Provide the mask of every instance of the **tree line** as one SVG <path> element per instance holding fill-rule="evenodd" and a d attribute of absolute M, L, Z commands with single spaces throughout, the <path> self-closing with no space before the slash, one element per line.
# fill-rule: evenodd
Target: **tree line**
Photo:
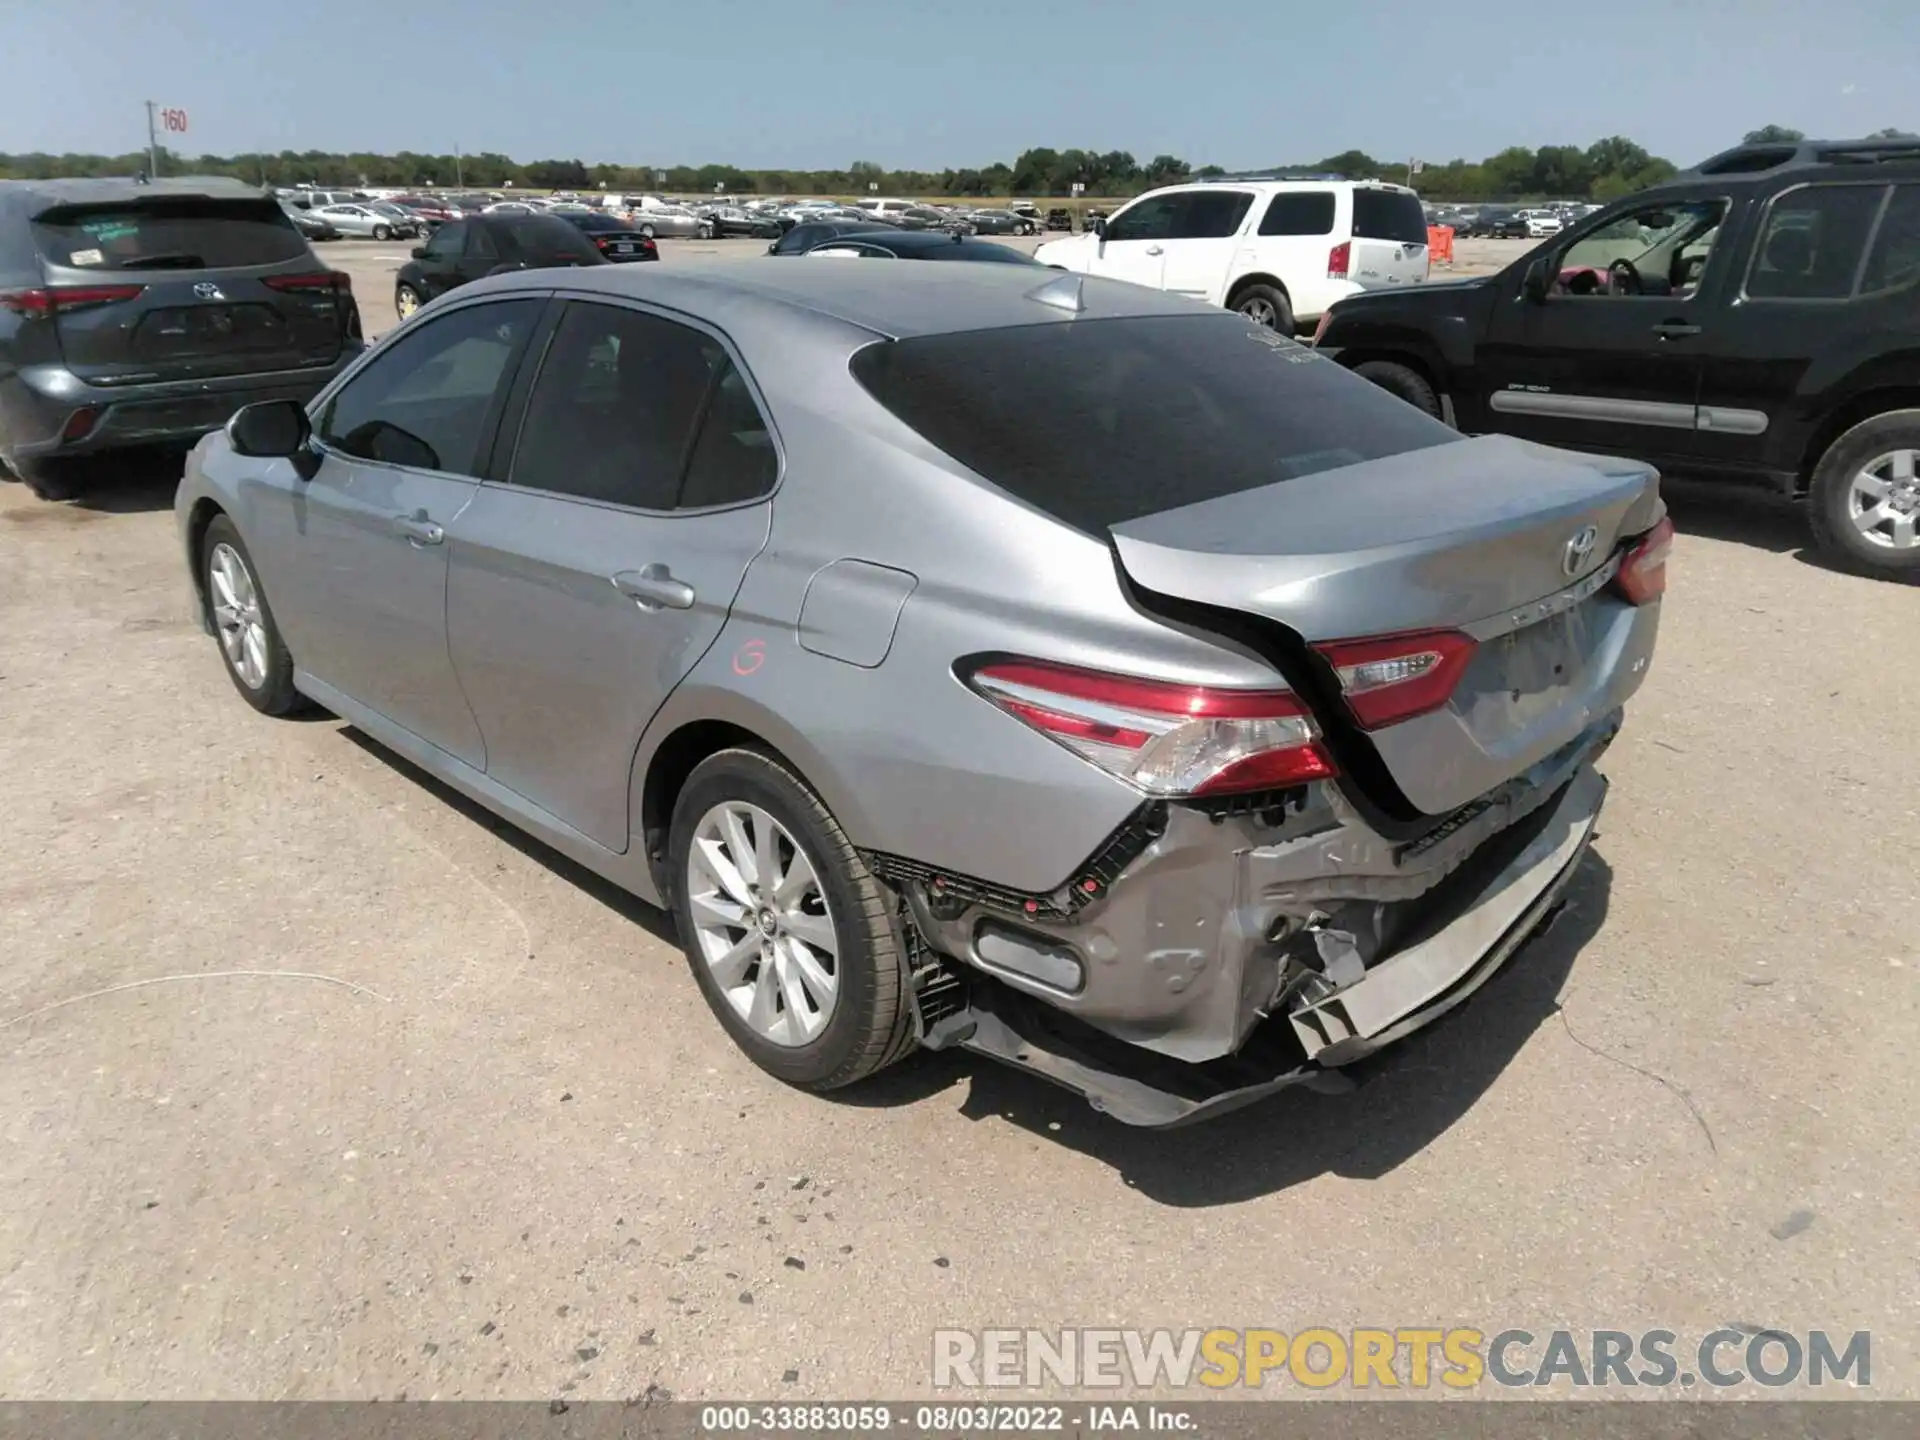
<path fill-rule="evenodd" d="M 224 175 L 263 185 L 466 187 L 485 191 L 508 188 L 787 195 L 858 195 L 873 192 L 912 195 L 1063 197 L 1077 192 L 1096 197 L 1127 197 L 1158 186 L 1226 174 L 1220 165 L 1195 165 L 1166 153 L 1143 162 L 1127 151 L 1031 148 L 1009 163 L 934 171 L 894 170 L 863 160 L 838 170 L 748 170 L 729 165 L 630 165 L 549 159 L 520 163 L 502 154 L 348 153 L 312 151 L 188 157 L 166 149 L 159 153 L 161 174 Z M 1261 172 L 1330 174 L 1408 183 L 1433 200 L 1552 198 L 1606 201 L 1673 177 L 1677 166 L 1624 136 L 1611 136 L 1586 145 L 1514 146 L 1479 161 L 1381 160 L 1355 149 L 1312 161 L 1259 167 Z M 140 174 L 148 165 L 142 151 L 115 156 L 0 153 L 0 179 Z M 1748 142 L 1801 139 L 1800 132 L 1769 125 L 1747 133 Z M 1879 136 L 1905 138 L 1905 132 L 1885 129 Z"/>

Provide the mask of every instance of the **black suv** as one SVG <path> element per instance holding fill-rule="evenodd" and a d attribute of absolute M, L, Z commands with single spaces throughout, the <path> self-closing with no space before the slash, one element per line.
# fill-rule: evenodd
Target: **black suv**
<path fill-rule="evenodd" d="M 1466 431 L 1507 433 L 1576 449 L 1630 455 L 1677 475 L 1760 483 L 1806 498 L 1818 548 L 1863 570 L 1920 574 L 1920 141 L 1871 140 L 1742 146 L 1582 220 L 1493 277 L 1350 297 L 1329 310 L 1315 339 L 1325 353 Z"/>
<path fill-rule="evenodd" d="M 188 447 L 244 405 L 267 399 L 309 400 L 363 349 L 360 319 L 348 278 L 322 265 L 278 201 L 256 188 L 223 178 L 179 178 L 146 181 L 129 179 L 0 181 L 0 460 L 43 498 L 63 498 L 74 491 L 79 455 L 140 446 Z"/>

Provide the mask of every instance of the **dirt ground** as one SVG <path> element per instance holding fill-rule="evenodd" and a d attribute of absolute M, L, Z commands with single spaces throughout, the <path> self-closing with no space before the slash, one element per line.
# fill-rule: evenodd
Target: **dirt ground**
<path fill-rule="evenodd" d="M 166 467 L 130 467 L 78 504 L 48 505 L 0 484 L 0 1194 L 0 1394 L 8 1398 L 465 1396 L 902 1397 L 927 1393 L 935 1327 L 1426 1325 L 1872 1331 L 1874 1392 L 1920 1398 L 1914 1211 L 1920 1039 L 1920 799 L 1908 736 L 1920 707 L 1920 589 L 1834 574 L 1806 556 L 1796 512 L 1766 500 L 1675 489 L 1680 535 L 1656 665 L 1605 765 L 1615 789 L 1568 914 L 1455 1016 L 1383 1058 L 1351 1096 L 1292 1094 L 1200 1129 L 1150 1134 L 1110 1124 L 1064 1094 L 964 1056 L 925 1057 L 830 1099 L 784 1090 L 748 1065 L 709 1017 L 661 916 L 578 871 L 328 717 L 276 723 L 243 705 L 190 617 Z"/>

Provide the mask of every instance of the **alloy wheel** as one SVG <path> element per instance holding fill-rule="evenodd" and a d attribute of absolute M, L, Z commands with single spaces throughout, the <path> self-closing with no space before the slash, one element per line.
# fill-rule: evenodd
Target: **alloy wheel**
<path fill-rule="evenodd" d="M 1852 524 L 1870 544 L 1893 550 L 1910 550 L 1920 545 L 1920 462 L 1920 449 L 1905 448 L 1886 453 L 1864 465 L 1851 479 L 1847 496 L 1847 513 Z"/>
<path fill-rule="evenodd" d="M 212 593 L 212 609 L 222 646 L 233 672 L 249 690 L 259 690 L 266 680 L 268 663 L 266 627 L 257 587 L 244 559 L 233 547 L 223 542 L 215 545 L 209 560 L 209 577 Z"/>
<path fill-rule="evenodd" d="M 725 801 L 708 810 L 696 826 L 688 853 L 686 884 L 699 954 L 734 1012 L 759 1036 L 778 1046 L 797 1047 L 817 1039 L 833 1016 L 841 978 L 835 922 L 814 862 L 793 835 L 765 809 L 742 801 Z"/>
<path fill-rule="evenodd" d="M 1275 328 L 1277 320 L 1277 313 L 1274 306 L 1263 297 L 1253 297 L 1243 301 L 1238 308 L 1240 313 L 1250 320 L 1267 328 Z"/>

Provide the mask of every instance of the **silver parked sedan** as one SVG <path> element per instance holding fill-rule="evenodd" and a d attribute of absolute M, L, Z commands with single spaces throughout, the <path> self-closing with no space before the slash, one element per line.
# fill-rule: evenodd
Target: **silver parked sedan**
<path fill-rule="evenodd" d="M 344 236 L 382 240 L 413 237 L 419 233 L 420 225 L 416 219 L 395 206 L 355 203 L 332 205 L 314 209 L 310 213 L 327 223 Z"/>
<path fill-rule="evenodd" d="M 656 208 L 634 210 L 628 213 L 633 228 L 639 232 L 656 238 L 669 237 L 681 238 L 710 237 L 714 230 L 711 222 L 682 207 Z"/>
<path fill-rule="evenodd" d="M 1132 1124 L 1175 1124 L 1338 1070 L 1457 1006 L 1546 921 L 1587 848 L 1606 787 L 1595 769 L 1652 657 L 1671 532 L 1651 469 L 1496 437 L 1466 439 L 1311 351 L 1237 317 L 1144 287 L 1002 265 L 771 265 L 748 260 L 689 273 L 643 266 L 515 273 L 473 283 L 424 308 L 311 403 L 249 406 L 192 454 L 176 510 L 201 613 L 242 699 L 268 715 L 316 702 L 560 852 L 675 915 L 692 971 L 720 1024 L 765 1071 L 822 1090 L 860 1079 L 922 1047 L 966 1046 L 1061 1083 Z"/>

